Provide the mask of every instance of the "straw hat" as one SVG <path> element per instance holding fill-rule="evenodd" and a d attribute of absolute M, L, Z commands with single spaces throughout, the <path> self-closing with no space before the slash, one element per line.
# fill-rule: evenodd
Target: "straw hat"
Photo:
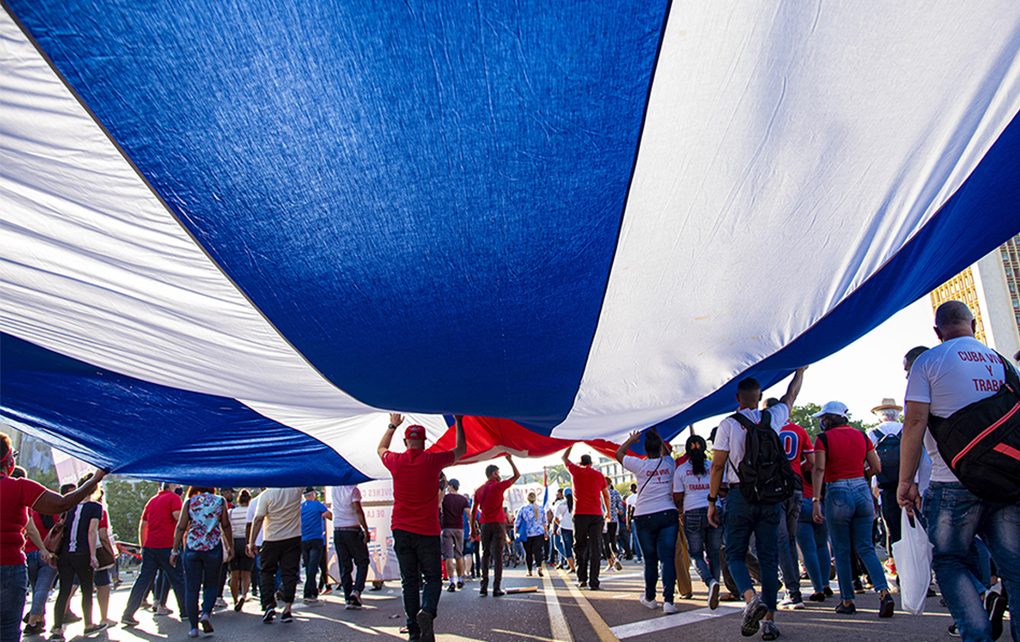
<path fill-rule="evenodd" d="M 903 410 L 902 406 L 896 404 L 895 399 L 891 398 L 883 398 L 881 404 L 871 409 L 871 413 L 876 413 L 883 410 L 892 410 L 901 411 Z"/>

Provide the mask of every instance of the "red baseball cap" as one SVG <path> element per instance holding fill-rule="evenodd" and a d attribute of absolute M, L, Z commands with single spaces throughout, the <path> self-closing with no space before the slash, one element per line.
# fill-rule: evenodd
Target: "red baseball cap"
<path fill-rule="evenodd" d="M 405 440 L 425 440 L 426 436 L 426 432 L 424 427 L 416 424 L 408 426 L 405 431 Z"/>

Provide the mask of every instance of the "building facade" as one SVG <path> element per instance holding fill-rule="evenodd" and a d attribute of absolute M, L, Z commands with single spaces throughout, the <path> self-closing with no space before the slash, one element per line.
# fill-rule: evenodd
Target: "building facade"
<path fill-rule="evenodd" d="M 933 309 L 948 300 L 960 300 L 967 304 L 975 315 L 977 323 L 976 337 L 1005 356 L 1012 357 L 1020 348 L 1020 235 L 1017 235 L 933 291 L 930 296 Z"/>

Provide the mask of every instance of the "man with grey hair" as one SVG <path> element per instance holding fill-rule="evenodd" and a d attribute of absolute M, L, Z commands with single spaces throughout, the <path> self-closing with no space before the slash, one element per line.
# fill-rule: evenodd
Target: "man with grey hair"
<path fill-rule="evenodd" d="M 902 425 L 899 420 L 902 409 L 893 398 L 883 398 L 881 403 L 872 409 L 872 413 L 882 421 L 877 426 L 867 432 L 882 463 L 882 471 L 872 480 L 878 487 L 881 515 L 886 527 L 886 550 L 892 557 L 892 545 L 901 539 L 901 511 L 896 498 Z"/>
<path fill-rule="evenodd" d="M 980 499 L 963 486 L 941 456 L 936 442 L 927 427 L 931 418 L 947 418 L 966 406 L 995 394 L 1004 383 L 1006 366 L 997 354 L 975 338 L 976 325 L 971 311 L 961 301 L 948 301 L 936 310 L 934 330 L 941 343 L 918 356 L 909 371 L 906 395 L 906 413 L 901 444 L 901 459 L 897 497 L 899 504 L 911 515 L 922 507 L 915 476 L 921 456 L 922 440 L 933 464 L 930 484 L 924 498 L 924 515 L 933 549 L 932 567 L 962 639 L 997 639 L 1002 630 L 1003 597 L 994 591 L 987 590 L 983 604 L 975 581 L 976 571 L 971 553 L 976 534 L 988 545 L 1008 593 L 1020 596 L 1020 503 L 1006 504 Z M 1012 638 L 1020 640 L 1020 604 L 1014 599 L 1010 609 Z"/>

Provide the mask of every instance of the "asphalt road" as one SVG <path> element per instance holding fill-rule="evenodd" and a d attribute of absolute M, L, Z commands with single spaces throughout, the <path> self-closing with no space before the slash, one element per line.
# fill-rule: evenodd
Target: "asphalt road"
<path fill-rule="evenodd" d="M 436 628 L 440 640 L 451 642 L 466 640 L 506 641 L 590 641 L 633 640 L 637 642 L 684 639 L 707 641 L 744 639 L 739 634 L 739 605 L 723 602 L 715 612 L 706 609 L 704 588 L 696 580 L 694 599 L 676 601 L 681 613 L 670 616 L 648 610 L 637 602 L 642 587 L 641 566 L 627 562 L 623 571 L 603 575 L 602 591 L 578 591 L 571 577 L 559 571 L 548 572 L 545 579 L 526 577 L 523 568 L 506 570 L 504 587 L 537 586 L 536 592 L 494 598 L 478 596 L 476 582 L 469 582 L 460 593 L 443 592 Z M 263 625 L 257 604 L 250 602 L 240 614 L 228 609 L 214 613 L 215 639 L 248 642 L 283 642 L 291 640 L 328 640 L 381 641 L 407 639 L 398 632 L 404 621 L 398 583 L 390 582 L 380 592 L 365 592 L 365 610 L 347 612 L 339 595 L 325 596 L 322 607 L 295 606 L 295 623 Z M 932 642 L 954 639 L 945 632 L 952 621 L 937 597 L 929 600 L 925 614 L 916 617 L 900 612 L 887 621 L 877 618 L 878 599 L 872 594 L 857 597 L 858 614 L 850 617 L 833 614 L 834 600 L 796 612 L 780 612 L 776 617 L 784 640 Z M 173 616 L 163 617 L 139 611 L 140 626 L 132 630 L 116 626 L 90 639 L 130 642 L 186 639 L 188 627 Z M 113 594 L 110 617 L 119 620 L 133 577 L 126 574 L 124 585 Z M 67 626 L 66 638 L 83 640 L 81 623 Z M 1000 640 L 1011 640 L 1008 629 Z M 80 602 L 72 605 L 80 614 Z"/>

